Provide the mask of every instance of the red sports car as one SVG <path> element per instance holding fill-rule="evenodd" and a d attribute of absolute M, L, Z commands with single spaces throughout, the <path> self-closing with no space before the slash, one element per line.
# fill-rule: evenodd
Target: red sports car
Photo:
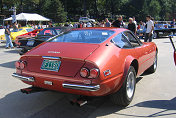
<path fill-rule="evenodd" d="M 33 32 L 29 32 L 25 34 L 23 34 L 21 35 L 16 37 L 15 42 L 16 45 L 20 45 L 20 43 L 18 42 L 20 39 L 27 38 L 35 37 L 39 32 L 43 30 L 44 29 L 37 29 L 35 30 L 31 31 Z"/>
<path fill-rule="evenodd" d="M 35 87 L 75 94 L 86 96 L 105 96 L 111 94 L 111 100 L 116 104 L 126 106 L 132 101 L 135 91 L 136 77 L 141 75 L 144 71 L 148 70 L 148 72 L 154 73 L 157 67 L 157 49 L 156 45 L 152 42 L 148 43 L 143 43 L 130 31 L 125 29 L 117 28 L 78 28 L 80 29 L 75 29 L 54 37 L 48 41 L 34 48 L 21 57 L 19 61 L 16 62 L 16 72 L 12 76 L 21 80 L 26 83 Z"/>

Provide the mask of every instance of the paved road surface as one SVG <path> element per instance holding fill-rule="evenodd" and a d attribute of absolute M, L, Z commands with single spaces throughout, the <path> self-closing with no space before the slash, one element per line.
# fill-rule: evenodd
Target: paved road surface
<path fill-rule="evenodd" d="M 14 66 L 14 62 L 20 57 L 15 50 L 11 49 L 7 50 L 3 48 L 5 44 L 0 44 L 0 118 L 97 118 L 131 118 L 135 117 L 142 118 L 151 117 L 172 118 L 176 118 L 176 68 L 173 61 L 173 50 L 170 43 L 168 38 L 163 38 L 157 39 L 155 41 L 159 49 L 158 66 L 157 72 L 154 74 L 142 76 L 138 80 L 135 96 L 132 103 L 126 108 L 119 107 L 114 105 L 110 102 L 108 98 L 98 98 L 92 101 L 88 104 L 80 108 L 76 106 L 71 106 L 68 102 L 70 98 L 74 98 L 76 96 L 68 94 L 49 91 L 45 92 L 30 94 L 31 95 L 22 94 L 19 90 L 22 88 L 29 86 L 10 76 L 15 70 Z"/>

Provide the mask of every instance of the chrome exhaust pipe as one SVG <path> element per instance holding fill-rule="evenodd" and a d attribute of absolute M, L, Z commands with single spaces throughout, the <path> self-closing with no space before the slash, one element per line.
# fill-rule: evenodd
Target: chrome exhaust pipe
<path fill-rule="evenodd" d="M 78 103 L 76 105 L 80 107 L 81 107 L 89 102 L 86 100 L 81 100 L 76 102 Z"/>
<path fill-rule="evenodd" d="M 75 105 L 79 107 L 81 107 L 86 104 L 88 103 L 88 97 L 84 96 L 80 96 L 79 98 L 71 100 L 70 103 L 71 105 Z"/>

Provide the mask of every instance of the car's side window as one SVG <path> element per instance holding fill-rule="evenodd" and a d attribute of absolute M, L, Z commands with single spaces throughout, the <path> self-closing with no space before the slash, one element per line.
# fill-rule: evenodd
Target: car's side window
<path fill-rule="evenodd" d="M 136 38 L 129 32 L 124 32 L 124 34 L 127 38 L 129 42 L 130 42 L 133 47 L 137 47 L 140 46 L 140 45 Z"/>
<path fill-rule="evenodd" d="M 130 43 L 121 32 L 120 34 L 119 34 L 112 39 L 112 42 L 117 46 L 121 48 L 132 48 L 132 45 Z"/>

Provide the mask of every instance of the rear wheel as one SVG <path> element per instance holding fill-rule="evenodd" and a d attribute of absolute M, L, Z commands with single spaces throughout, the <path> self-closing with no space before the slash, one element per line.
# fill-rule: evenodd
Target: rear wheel
<path fill-rule="evenodd" d="M 130 67 L 127 74 L 124 82 L 122 86 L 119 91 L 118 91 L 115 93 L 111 95 L 111 99 L 113 103 L 121 106 L 128 106 L 131 102 L 133 98 L 135 92 L 136 80 L 136 74 L 135 70 L 133 66 L 130 66 Z"/>

